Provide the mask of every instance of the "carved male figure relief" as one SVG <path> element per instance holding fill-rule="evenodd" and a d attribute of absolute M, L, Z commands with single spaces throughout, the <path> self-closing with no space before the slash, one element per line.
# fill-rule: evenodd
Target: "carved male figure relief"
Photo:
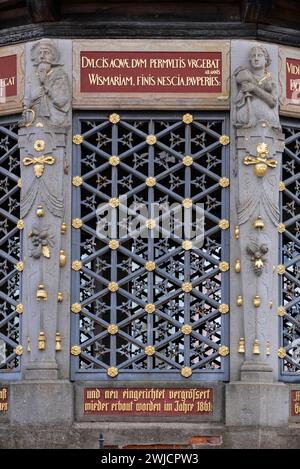
<path fill-rule="evenodd" d="M 52 126 L 60 126 L 64 127 L 68 125 L 68 114 L 70 107 L 71 98 L 69 81 L 67 76 L 59 62 L 60 54 L 53 42 L 45 39 L 33 45 L 31 52 L 31 59 L 34 65 L 37 78 L 40 86 L 34 90 L 29 98 L 29 109 L 25 109 L 20 126 L 29 126 L 35 119 L 40 118 L 43 122 Z"/>

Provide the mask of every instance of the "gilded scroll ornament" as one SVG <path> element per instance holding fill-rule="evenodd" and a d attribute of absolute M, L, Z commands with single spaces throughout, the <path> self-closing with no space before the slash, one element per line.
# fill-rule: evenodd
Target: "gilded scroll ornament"
<path fill-rule="evenodd" d="M 45 166 L 46 165 L 52 165 L 55 163 L 55 159 L 53 156 L 49 155 L 48 156 L 32 157 L 27 157 L 23 158 L 23 162 L 24 166 L 35 165 L 33 166 L 35 177 L 40 178 L 44 172 Z"/>

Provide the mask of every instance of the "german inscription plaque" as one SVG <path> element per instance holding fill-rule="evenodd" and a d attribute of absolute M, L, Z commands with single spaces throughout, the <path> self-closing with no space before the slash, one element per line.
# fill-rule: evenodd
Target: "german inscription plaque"
<path fill-rule="evenodd" d="M 84 389 L 84 414 L 113 415 L 150 415 L 154 416 L 161 415 L 167 416 L 213 414 L 213 388 L 106 388 L 94 387 Z"/>

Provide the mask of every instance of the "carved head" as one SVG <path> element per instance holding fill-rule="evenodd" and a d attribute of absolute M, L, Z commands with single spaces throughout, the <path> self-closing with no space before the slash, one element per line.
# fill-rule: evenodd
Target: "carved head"
<path fill-rule="evenodd" d="M 44 39 L 34 44 L 31 50 L 31 58 L 35 66 L 41 63 L 46 63 L 54 65 L 58 65 L 59 61 L 60 55 L 58 50 L 52 41 Z"/>
<path fill-rule="evenodd" d="M 264 46 L 260 45 L 251 48 L 249 55 L 249 60 L 252 68 L 255 69 L 262 69 L 266 68 L 271 64 L 271 60 L 269 54 L 267 50 Z"/>

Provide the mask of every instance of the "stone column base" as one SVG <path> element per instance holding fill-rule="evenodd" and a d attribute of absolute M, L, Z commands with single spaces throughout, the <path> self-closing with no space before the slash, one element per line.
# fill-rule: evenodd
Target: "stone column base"
<path fill-rule="evenodd" d="M 50 380 L 40 381 L 29 381 L 16 382 L 10 383 L 10 418 L 11 424 L 32 424 L 36 425 L 43 424 L 71 424 L 74 418 L 73 407 L 74 398 L 73 393 L 73 386 L 69 381 L 61 380 L 54 381 Z"/>
<path fill-rule="evenodd" d="M 288 424 L 289 408 L 288 410 L 289 398 L 289 386 L 283 383 L 241 382 L 231 382 L 226 385 L 226 407 L 225 411 L 226 419 L 226 425 L 231 426 L 250 426 L 279 427 Z"/>

